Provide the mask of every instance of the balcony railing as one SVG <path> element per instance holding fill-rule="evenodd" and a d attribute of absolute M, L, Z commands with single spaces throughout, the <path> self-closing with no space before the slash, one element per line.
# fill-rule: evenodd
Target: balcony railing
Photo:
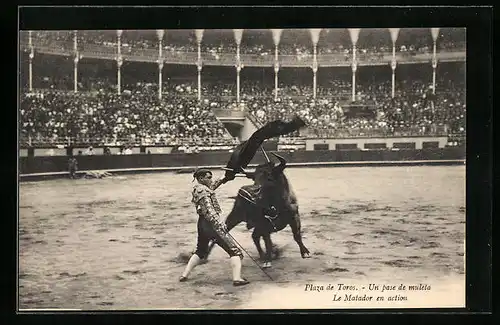
<path fill-rule="evenodd" d="M 108 59 L 117 59 L 117 47 L 92 44 L 80 44 L 79 53 L 82 57 Z M 120 52 L 124 60 L 144 62 L 156 62 L 158 58 L 158 49 L 142 49 L 123 47 Z M 196 64 L 198 57 L 198 52 L 188 52 L 164 50 L 162 56 L 165 63 L 176 64 Z M 220 53 L 202 52 L 201 57 L 204 65 L 214 65 L 233 66 L 236 62 L 236 53 Z M 73 53 L 73 47 L 67 42 L 54 42 L 50 44 L 33 42 L 33 48 L 40 53 L 66 55 Z M 336 53 L 332 54 L 317 54 L 318 66 L 327 66 L 350 65 L 352 60 L 352 54 Z M 357 60 L 360 65 L 375 64 L 389 64 L 392 59 L 392 52 L 378 53 L 357 53 Z M 296 66 L 307 67 L 312 65 L 313 57 L 311 53 L 306 55 L 279 55 L 278 59 L 281 66 L 287 66 L 292 67 Z M 241 54 L 240 58 L 243 65 L 252 66 L 274 66 L 274 55 Z M 431 62 L 433 53 L 428 52 L 396 52 L 396 58 L 397 62 Z M 436 54 L 439 61 L 458 61 L 465 60 L 465 49 L 459 48 L 455 50 L 442 50 Z M 28 43 L 24 40 L 20 44 L 22 50 L 30 49 Z"/>
<path fill-rule="evenodd" d="M 133 137 L 121 138 L 95 137 L 61 137 L 57 138 L 43 137 L 33 137 L 21 134 L 19 140 L 19 144 L 21 148 L 34 147 L 53 147 L 57 146 L 61 147 L 74 146 L 93 146 L 97 147 L 102 146 L 139 146 L 156 145 L 160 146 L 195 145 L 219 145 L 238 144 L 239 142 L 234 139 L 229 137 L 207 138 L 191 138 L 187 137 L 161 140 L 155 137 L 131 138 Z"/>

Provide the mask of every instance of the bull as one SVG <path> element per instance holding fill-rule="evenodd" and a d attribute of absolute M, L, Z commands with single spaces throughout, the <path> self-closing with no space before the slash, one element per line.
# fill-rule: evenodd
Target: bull
<path fill-rule="evenodd" d="M 286 160 L 277 154 L 272 153 L 280 162 L 276 165 L 268 159 L 267 163 L 258 165 L 253 173 L 243 171 L 247 177 L 254 180 L 254 184 L 242 186 L 239 190 L 231 211 L 225 221 L 226 226 L 229 231 L 242 222 L 246 222 L 248 230 L 253 228 L 252 238 L 265 268 L 271 267 L 272 251 L 273 246 L 271 238 L 271 233 L 280 231 L 289 225 L 292 231 L 294 240 L 298 244 L 302 258 L 310 258 L 310 253 L 302 240 L 300 215 L 297 197 L 290 186 L 289 182 L 284 173 L 286 166 Z M 261 237 L 265 245 L 265 253 L 260 243 Z"/>

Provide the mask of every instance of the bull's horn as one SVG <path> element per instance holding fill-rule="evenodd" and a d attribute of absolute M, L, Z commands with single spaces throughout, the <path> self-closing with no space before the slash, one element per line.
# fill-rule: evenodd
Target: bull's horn
<path fill-rule="evenodd" d="M 280 161 L 279 165 L 278 165 L 273 168 L 273 172 L 282 172 L 284 169 L 286 165 L 286 160 L 281 156 L 277 154 L 273 153 L 272 154 Z"/>

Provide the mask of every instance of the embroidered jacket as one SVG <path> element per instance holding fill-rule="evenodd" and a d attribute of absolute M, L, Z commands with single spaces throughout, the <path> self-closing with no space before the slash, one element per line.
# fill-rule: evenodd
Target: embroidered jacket
<path fill-rule="evenodd" d="M 192 201 L 194 204 L 198 214 L 210 222 L 210 223 L 218 233 L 220 231 L 225 232 L 225 226 L 219 219 L 222 212 L 214 191 L 217 187 L 221 185 L 221 183 L 218 179 L 210 188 L 206 186 L 201 184 L 197 184 L 193 186 L 192 197 Z"/>

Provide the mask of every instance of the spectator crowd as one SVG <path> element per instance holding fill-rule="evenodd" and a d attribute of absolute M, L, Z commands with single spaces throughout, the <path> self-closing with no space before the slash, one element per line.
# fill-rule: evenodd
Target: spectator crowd
<path fill-rule="evenodd" d="M 276 119 L 285 119 L 297 114 L 305 119 L 309 125 L 309 136 L 335 136 L 340 137 L 380 135 L 385 136 L 397 134 L 403 135 L 450 134 L 465 134 L 466 110 L 464 90 L 464 86 L 443 83 L 444 90 L 433 95 L 431 87 L 413 80 L 401 83 L 393 99 L 391 95 L 391 86 L 390 82 L 381 83 L 376 85 L 360 85 L 356 94 L 357 102 L 342 101 L 338 98 L 327 96 L 314 101 L 309 97 L 299 98 L 287 96 L 281 97 L 275 103 L 273 98 L 247 96 L 243 104 L 253 115 L 263 123 Z M 350 82 L 344 81 L 344 87 L 348 87 Z M 342 80 L 335 83 L 342 84 Z"/>
<path fill-rule="evenodd" d="M 124 143 L 163 144 L 173 145 L 187 142 L 200 143 L 232 142 L 234 139 L 228 134 L 223 125 L 216 117 L 211 109 L 208 99 L 199 103 L 196 98 L 175 94 L 159 100 L 156 93 L 149 84 L 137 84 L 133 91 L 126 90 L 120 96 L 114 92 L 84 93 L 74 93 L 65 91 L 43 90 L 32 93 L 26 93 L 21 97 L 20 112 L 20 123 L 21 135 L 34 141 L 41 139 L 51 142 L 65 142 L 69 139 L 74 142 L 120 145 Z"/>
<path fill-rule="evenodd" d="M 236 103 L 236 83 L 223 78 L 204 80 L 201 89 L 201 101 L 198 101 L 197 77 L 184 80 L 166 80 L 162 85 L 162 99 L 158 99 L 158 83 L 132 80 L 123 83 L 121 95 L 117 93 L 116 83 L 111 77 L 100 75 L 101 69 L 96 67 L 96 73 L 79 79 L 78 93 L 73 93 L 72 77 L 62 71 L 64 64 L 57 63 L 55 68 L 47 69 L 59 75 L 49 77 L 39 73 L 41 89 L 30 92 L 24 88 L 21 98 L 19 120 L 21 135 L 23 140 L 58 142 L 72 141 L 94 144 L 112 144 L 135 143 L 152 144 L 219 143 L 230 144 L 236 142 L 215 115 L 215 110 L 244 110 L 261 124 L 277 119 L 288 119 L 297 114 L 309 123 L 306 134 L 295 133 L 290 136 L 360 136 L 405 134 L 418 135 L 442 133 L 453 134 L 465 134 L 465 82 L 461 73 L 439 72 L 436 84 L 436 91 L 433 95 L 430 75 L 423 78 L 410 74 L 397 79 L 395 97 L 391 95 L 391 77 L 376 80 L 368 78 L 357 80 L 354 103 L 351 97 L 351 80 L 347 77 L 331 77 L 318 85 L 317 98 L 313 100 L 313 89 L 309 79 L 305 82 L 280 81 L 276 101 L 274 84 L 265 84 L 262 80 L 241 78 L 241 102 Z M 140 33 L 123 32 L 123 43 L 132 48 L 154 48 L 158 42 L 156 34 L 150 31 L 147 37 Z M 78 34 L 81 40 L 103 46 L 115 46 L 116 32 L 100 32 L 86 31 Z M 72 32 L 37 32 L 37 42 L 46 46 L 72 43 Z M 242 47 L 242 53 L 261 55 L 273 55 L 272 39 L 266 46 L 247 36 L 247 42 L 255 45 Z M 202 50 L 214 54 L 236 51 L 229 39 L 219 44 L 213 42 L 203 45 Z M 287 54 L 312 55 L 311 49 L 288 42 L 279 49 Z M 197 47 L 193 37 L 189 43 L 179 41 L 165 46 L 174 51 L 194 51 Z M 320 53 L 349 53 L 349 47 L 337 44 L 329 47 L 320 47 Z M 408 46 L 402 44 L 401 51 L 430 51 L 429 44 L 417 42 Z M 389 51 L 386 44 L 360 49 L 373 53 Z"/>
<path fill-rule="evenodd" d="M 465 133 L 465 99 L 463 86 L 447 83 L 438 84 L 443 90 L 432 96 L 432 89 L 425 84 L 414 80 L 401 82 L 393 99 L 389 82 L 372 85 L 360 84 L 356 95 L 358 100 L 353 103 L 343 101 L 341 96 L 335 97 L 332 88 L 321 88 L 317 100 L 311 98 L 312 90 L 304 86 L 282 86 L 276 102 L 272 90 L 259 88 L 257 83 L 244 84 L 240 103 L 236 104 L 232 86 L 223 84 L 205 85 L 202 92 L 213 94 L 198 102 L 196 94 L 197 88 L 190 82 L 165 87 L 165 94 L 162 100 L 158 100 L 156 84 L 139 83 L 119 95 L 115 92 L 101 91 L 96 93 L 43 90 L 23 95 L 20 108 L 20 127 L 23 136 L 61 141 L 68 138 L 85 142 L 117 143 L 125 140 L 146 143 L 177 144 L 181 139 L 195 142 L 229 142 L 233 140 L 213 113 L 213 109 L 246 110 L 262 124 L 277 119 L 288 119 L 297 114 L 306 120 L 309 126 L 309 136 L 341 136 L 388 135 L 409 132 L 414 135 L 441 132 L 458 134 Z M 340 90 L 349 88 L 349 81 L 336 80 L 332 83 Z"/>

